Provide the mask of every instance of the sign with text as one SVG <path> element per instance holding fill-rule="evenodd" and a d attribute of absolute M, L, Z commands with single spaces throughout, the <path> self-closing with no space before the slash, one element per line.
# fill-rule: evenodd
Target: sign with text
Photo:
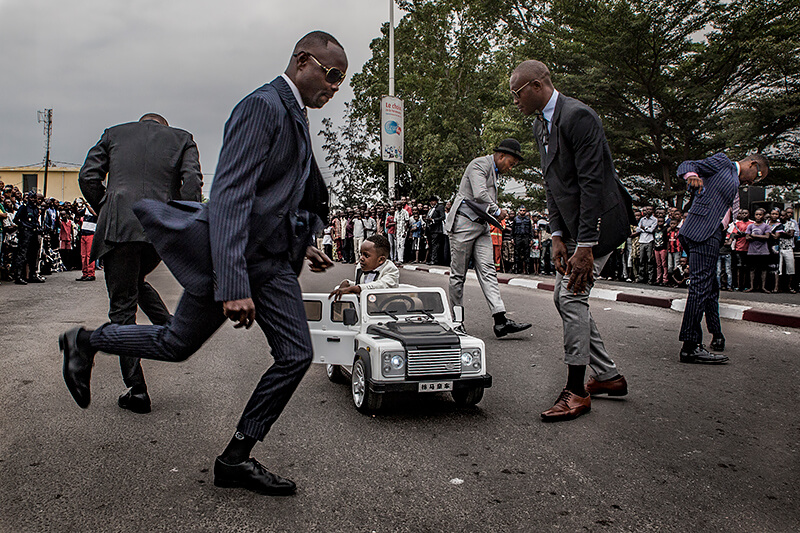
<path fill-rule="evenodd" d="M 381 156 L 383 161 L 403 163 L 404 137 L 404 114 L 403 101 L 398 98 L 390 96 L 383 96 L 381 100 Z"/>

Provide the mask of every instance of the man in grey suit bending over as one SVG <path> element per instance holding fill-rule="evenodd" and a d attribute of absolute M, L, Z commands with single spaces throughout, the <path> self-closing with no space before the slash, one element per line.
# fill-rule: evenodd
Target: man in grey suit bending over
<path fill-rule="evenodd" d="M 214 482 L 216 486 L 245 488 L 262 494 L 287 495 L 295 492 L 295 483 L 269 472 L 249 454 L 257 441 L 263 439 L 284 408 L 312 361 L 312 346 L 297 275 L 302 268 L 304 255 L 310 261 L 312 270 L 322 271 L 333 263 L 311 244 L 315 232 L 323 228 L 328 215 L 326 188 L 313 156 L 305 107 L 320 108 L 338 91 L 348 65 L 343 48 L 331 35 L 316 30 L 297 42 L 285 73 L 247 96 L 235 107 L 225 127 L 221 152 L 208 204 L 171 206 L 154 202 L 137 207 L 136 212 L 168 267 L 186 289 L 170 322 L 164 326 L 106 324 L 91 332 L 79 327 L 62 334 L 58 342 L 64 354 L 64 379 L 71 394 L 81 408 L 89 407 L 91 368 L 96 351 L 176 362 L 189 358 L 229 318 L 238 327 L 251 327 L 255 320 L 265 333 L 275 363 L 262 376 L 245 407 L 231 442 L 214 463 Z"/>
<path fill-rule="evenodd" d="M 449 295 L 453 306 L 462 306 L 464 281 L 472 258 L 479 282 L 494 319 L 494 333 L 498 338 L 530 328 L 531 324 L 514 322 L 505 316 L 506 310 L 499 290 L 489 224 L 485 220 L 487 214 L 502 220 L 507 213 L 497 205 L 497 180 L 499 175 L 508 171 L 523 159 L 519 142 L 514 139 L 504 139 L 495 150 L 493 154 L 477 158 L 470 162 L 465 171 L 457 194 L 445 221 L 445 229 L 449 236 L 451 252 L 450 283 Z"/>
<path fill-rule="evenodd" d="M 554 300 L 563 322 L 565 359 L 568 369 L 567 383 L 553 407 L 540 415 L 546 421 L 558 421 L 576 418 L 592 409 L 590 395 L 605 394 L 619 396 L 627 395 L 627 383 L 608 354 L 589 310 L 589 295 L 594 279 L 602 269 L 611 252 L 628 237 L 634 219 L 630 197 L 617 176 L 600 119 L 593 110 L 578 100 L 564 96 L 554 89 L 547 66 L 538 61 L 525 61 L 516 68 L 509 79 L 515 105 L 525 116 L 537 113 L 534 129 L 541 158 L 552 237 L 552 252 L 557 271 Z M 590 365 L 596 374 L 584 385 L 586 365 Z"/>
<path fill-rule="evenodd" d="M 92 245 L 90 260 L 102 258 L 109 301 L 108 319 L 114 324 L 135 324 L 138 305 L 154 325 L 165 325 L 171 315 L 157 292 L 144 278 L 158 266 L 161 260 L 131 208 L 137 201 L 147 198 L 166 202 L 170 200 L 201 201 L 202 177 L 197 146 L 189 132 L 169 126 L 165 118 L 155 113 L 148 113 L 135 122 L 118 125 L 105 130 L 100 140 L 88 153 L 79 175 L 79 184 L 83 195 L 99 215 Z M 130 389 L 118 398 L 118 406 L 142 414 L 150 412 L 151 403 L 139 357 L 120 357 L 120 364 L 124 383 Z"/>

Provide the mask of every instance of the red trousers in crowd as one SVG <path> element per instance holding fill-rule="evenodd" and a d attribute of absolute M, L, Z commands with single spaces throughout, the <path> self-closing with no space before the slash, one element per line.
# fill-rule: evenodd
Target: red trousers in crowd
<path fill-rule="evenodd" d="M 656 272 L 656 283 L 661 283 L 666 284 L 668 281 L 668 271 L 667 250 L 666 248 L 662 250 L 654 250 L 654 255 L 655 255 L 657 271 Z"/>
<path fill-rule="evenodd" d="M 80 249 L 82 272 L 82 276 L 91 277 L 95 276 L 95 266 L 94 262 L 90 260 L 90 255 L 93 239 L 93 235 L 84 235 L 80 237 Z"/>

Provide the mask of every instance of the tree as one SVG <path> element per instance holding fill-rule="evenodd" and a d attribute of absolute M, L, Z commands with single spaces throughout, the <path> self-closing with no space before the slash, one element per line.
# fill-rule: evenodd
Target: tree
<path fill-rule="evenodd" d="M 602 118 L 620 175 L 639 178 L 639 192 L 642 197 L 673 199 L 683 190 L 683 183 L 674 183 L 674 170 L 683 159 L 699 159 L 726 148 L 735 158 L 753 150 L 776 153 L 791 167 L 800 161 L 781 146 L 798 126 L 798 10 L 786 9 L 797 2 L 742 0 L 726 4 L 716 1 L 674 0 L 670 2 L 651 0 L 558 0 L 553 2 L 546 19 L 532 27 L 528 13 L 541 13 L 541 2 L 508 2 L 516 7 L 507 12 L 505 21 L 525 41 L 526 31 L 531 39 L 549 34 L 554 45 L 549 49 L 538 46 L 541 60 L 551 65 L 556 84 L 565 92 L 578 97 L 593 107 Z"/>
<path fill-rule="evenodd" d="M 352 206 L 364 203 L 373 203 L 377 200 L 382 200 L 388 197 L 388 186 L 382 174 L 383 167 L 379 160 L 377 144 L 371 141 L 368 131 L 364 126 L 364 121 L 352 116 L 352 105 L 348 103 L 345 110 L 345 115 L 350 118 L 338 130 L 334 129 L 331 119 L 327 118 L 323 120 L 324 130 L 320 133 L 324 138 L 323 149 L 326 153 L 326 161 L 336 180 L 332 190 L 343 206 Z"/>
<path fill-rule="evenodd" d="M 619 173 L 638 201 L 682 202 L 684 187 L 673 175 L 681 160 L 699 159 L 724 150 L 734 159 L 756 150 L 768 156 L 773 164 L 768 183 L 794 183 L 800 179 L 800 0 L 553 0 L 398 0 L 398 5 L 408 12 L 396 29 L 397 95 L 406 101 L 405 165 L 398 165 L 399 194 L 422 197 L 434 193 L 447 198 L 455 192 L 465 165 L 507 137 L 516 137 L 528 153 L 525 163 L 515 168 L 514 178 L 525 182 L 531 195 L 536 195 L 542 182 L 530 121 L 514 108 L 507 88 L 510 71 L 523 59 L 537 58 L 550 65 L 557 88 L 590 104 L 602 118 Z M 373 56 L 351 80 L 355 96 L 346 116 L 353 130 L 338 144 L 330 137 L 328 146 L 354 155 L 347 172 L 359 183 L 379 183 L 382 195 L 386 165 L 378 160 L 379 99 L 388 92 L 388 28 L 385 24 L 382 37 L 371 42 Z M 331 168 L 338 169 L 335 156 Z"/>
<path fill-rule="evenodd" d="M 399 194 L 423 197 L 433 194 L 448 198 L 456 191 L 465 167 L 470 160 L 491 150 L 500 140 L 509 136 L 507 128 L 495 127 L 507 111 L 504 107 L 509 101 L 507 78 L 510 60 L 503 34 L 495 25 L 487 24 L 482 12 L 463 0 L 411 0 L 397 3 L 408 12 L 396 29 L 396 94 L 405 101 L 405 164 L 398 165 L 397 184 Z M 384 25 L 382 37 L 374 40 L 371 45 L 373 56 L 363 67 L 362 72 L 353 75 L 351 85 L 355 95 L 346 117 L 347 122 L 365 129 L 368 144 L 378 145 L 380 96 L 388 93 L 388 26 Z M 360 155 L 373 161 L 367 168 L 381 176 L 386 176 L 385 165 L 379 162 L 377 151 L 372 149 Z M 341 151 L 351 151 L 355 146 L 345 139 L 339 146 L 329 138 L 328 145 Z M 330 156 L 329 164 L 337 173 L 342 156 Z"/>

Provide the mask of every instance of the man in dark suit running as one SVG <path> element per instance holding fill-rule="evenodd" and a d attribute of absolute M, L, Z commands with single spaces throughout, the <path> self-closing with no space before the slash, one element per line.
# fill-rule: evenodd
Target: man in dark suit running
<path fill-rule="evenodd" d="M 193 215 L 179 216 L 180 209 L 160 204 L 151 205 L 158 213 L 146 226 L 165 262 L 186 289 L 170 322 L 165 326 L 122 326 L 109 323 L 91 332 L 79 327 L 65 333 L 58 339 L 64 354 L 64 376 L 68 389 L 81 408 L 89 406 L 91 367 L 96 351 L 122 355 L 138 352 L 142 357 L 174 362 L 189 358 L 228 319 L 248 328 L 256 321 L 265 333 L 274 363 L 261 378 L 244 409 L 231 441 L 214 464 L 214 484 L 223 487 L 241 487 L 267 495 L 289 495 L 296 491 L 295 483 L 271 473 L 249 455 L 257 441 L 262 440 L 282 412 L 312 361 L 312 346 L 298 279 L 305 255 L 314 271 L 322 271 L 333 263 L 312 245 L 314 233 L 323 228 L 328 215 L 327 190 L 313 156 L 305 107 L 322 108 L 338 91 L 348 65 L 343 47 L 330 34 L 315 31 L 302 38 L 296 45 L 285 73 L 244 98 L 235 108 L 225 126 L 223 144 L 208 206 L 199 206 Z M 137 211 L 145 220 L 150 213 Z M 171 241 L 175 246 L 160 246 Z M 197 250 L 209 250 L 204 256 Z"/>
<path fill-rule="evenodd" d="M 593 110 L 578 100 L 564 96 L 554 89 L 547 66 L 538 61 L 525 61 L 516 68 L 509 79 L 515 105 L 524 115 L 539 114 L 534 127 L 541 158 L 552 237 L 552 255 L 558 272 L 555 285 L 554 300 L 564 325 L 565 363 L 569 366 L 567 383 L 553 407 L 541 414 L 544 421 L 558 421 L 576 418 L 592 409 L 590 395 L 604 394 L 622 396 L 627 394 L 627 383 L 608 354 L 589 310 L 589 294 L 596 276 L 600 273 L 611 252 L 628 237 L 633 219 L 630 197 L 618 179 L 600 119 Z M 596 374 L 584 385 L 586 365 L 590 365 Z"/>
<path fill-rule="evenodd" d="M 157 292 L 144 278 L 158 266 L 161 260 L 132 210 L 133 203 L 146 198 L 167 202 L 171 200 L 201 200 L 202 178 L 197 147 L 190 132 L 169 127 L 167 120 L 158 114 L 148 113 L 137 122 L 122 124 L 106 129 L 99 142 L 89 151 L 79 175 L 81 192 L 99 216 L 90 254 L 90 262 L 102 257 L 109 302 L 108 320 L 116 324 L 135 324 L 138 305 L 154 325 L 164 325 L 171 315 Z M 138 413 L 150 413 L 151 403 L 139 357 L 120 357 L 120 365 L 124 383 L 130 389 L 118 398 L 118 406 Z"/>
<path fill-rule="evenodd" d="M 727 362 L 729 357 L 706 350 L 702 343 L 702 319 L 705 314 L 708 329 L 712 335 L 711 350 L 724 352 L 725 342 L 719 317 L 719 288 L 716 272 L 719 252 L 729 224 L 736 219 L 739 209 L 739 196 L 738 189 L 741 184 L 749 185 L 765 177 L 769 170 L 767 159 L 760 154 L 751 154 L 735 164 L 723 154 L 719 153 L 705 159 L 697 161 L 684 161 L 677 169 L 678 176 L 686 179 L 688 188 L 692 191 L 692 203 L 679 232 L 679 239 L 688 256 L 690 279 L 686 304 L 679 339 L 684 342 L 678 359 L 684 363 L 718 364 Z"/>

